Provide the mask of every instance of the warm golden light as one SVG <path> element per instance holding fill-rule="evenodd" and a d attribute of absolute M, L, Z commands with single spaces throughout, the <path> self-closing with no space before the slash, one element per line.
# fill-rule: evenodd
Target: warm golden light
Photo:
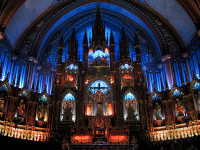
<path fill-rule="evenodd" d="M 89 53 L 93 52 L 93 49 L 91 49 L 90 48 Z"/>
<path fill-rule="evenodd" d="M 108 48 L 105 48 L 105 52 L 109 53 L 109 52 Z"/>
<path fill-rule="evenodd" d="M 107 105 L 107 112 L 106 113 L 108 116 L 112 115 L 112 105 L 113 104 L 109 103 Z"/>
<path fill-rule="evenodd" d="M 0 30 L 0 39 L 3 39 L 4 37 L 3 31 L 2 33 Z"/>
<path fill-rule="evenodd" d="M 92 114 L 92 108 L 90 103 L 88 104 L 87 105 L 87 110 L 86 115 L 91 116 Z"/>

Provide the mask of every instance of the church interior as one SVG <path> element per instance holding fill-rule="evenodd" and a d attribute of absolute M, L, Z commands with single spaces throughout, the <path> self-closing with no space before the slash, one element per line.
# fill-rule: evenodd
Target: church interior
<path fill-rule="evenodd" d="M 4 149 L 15 148 L 24 149 L 33 148 L 38 149 L 91 150 L 197 150 L 200 146 L 200 0 L 82 0 L 0 0 L 0 148 Z"/>

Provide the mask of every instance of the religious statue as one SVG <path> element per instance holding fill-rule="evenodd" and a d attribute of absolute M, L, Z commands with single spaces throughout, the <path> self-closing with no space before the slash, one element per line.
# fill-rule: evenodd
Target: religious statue
<path fill-rule="evenodd" d="M 104 95 L 105 94 L 101 93 L 103 92 L 98 89 L 95 95 L 95 99 L 98 104 L 101 103 L 103 103 Z"/>
<path fill-rule="evenodd" d="M 63 110 L 65 110 L 66 106 L 67 106 L 65 98 L 62 103 Z"/>
<path fill-rule="evenodd" d="M 176 99 L 175 109 L 176 115 L 177 117 L 182 116 L 184 116 L 183 110 L 183 106 L 182 102 L 178 99 Z"/>
<path fill-rule="evenodd" d="M 104 112 L 101 106 L 101 104 L 98 104 L 97 109 L 97 111 L 96 116 L 101 117 L 104 115 Z"/>
<path fill-rule="evenodd" d="M 112 115 L 112 104 L 110 102 L 106 102 L 107 108 L 106 114 L 109 116 Z"/>
<path fill-rule="evenodd" d="M 154 107 L 154 111 L 156 119 L 157 120 L 162 120 L 162 116 L 161 107 L 160 103 L 159 105 L 158 102 L 156 102 Z"/>
<path fill-rule="evenodd" d="M 44 103 L 40 103 L 42 104 L 39 104 L 38 109 L 38 120 L 40 121 L 44 121 L 45 115 L 45 107 Z"/>
<path fill-rule="evenodd" d="M 63 121 L 69 120 L 67 121 L 72 121 L 72 117 L 73 113 L 72 115 L 72 110 L 74 106 L 73 102 L 70 98 L 68 101 L 64 100 L 63 101 L 63 110 L 64 112 L 63 117 Z"/>
<path fill-rule="evenodd" d="M 92 110 L 91 101 L 89 101 L 89 103 L 87 105 L 87 115 L 90 116 L 92 115 Z"/>
<path fill-rule="evenodd" d="M 126 101 L 127 112 L 127 116 L 126 120 L 131 121 L 137 121 L 137 118 L 136 118 L 138 114 L 135 114 L 135 110 L 133 105 L 133 101 L 129 100 Z"/>
<path fill-rule="evenodd" d="M 5 99 L 4 101 L 3 97 L 0 97 L 0 117 L 4 116 L 3 115 L 4 105 Z"/>
<path fill-rule="evenodd" d="M 25 100 L 21 99 L 19 104 L 18 107 L 17 113 L 17 117 L 24 117 L 25 110 L 25 106 L 24 101 Z"/>

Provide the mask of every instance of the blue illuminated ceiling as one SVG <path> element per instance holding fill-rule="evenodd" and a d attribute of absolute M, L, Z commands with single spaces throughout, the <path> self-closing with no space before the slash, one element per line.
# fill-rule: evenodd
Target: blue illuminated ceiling
<path fill-rule="evenodd" d="M 22 35 L 31 23 L 32 23 L 43 13 L 52 6 L 56 6 L 60 4 L 60 1 L 50 0 L 42 0 L 44 1 L 36 0 L 27 0 L 21 5 L 10 21 L 5 31 L 5 35 L 11 44 L 14 48 Z M 145 8 L 149 5 L 151 7 L 169 22 L 178 33 L 185 43 L 187 44 L 196 31 L 196 27 L 187 13 L 176 0 L 157 0 L 159 1 L 151 0 L 141 0 L 137 1 L 142 3 L 140 4 L 145 4 Z M 126 6 L 126 10 L 118 6 L 101 2 L 103 3 L 97 3 L 101 5 L 101 8 L 105 8 L 119 13 L 129 17 L 139 24 L 151 37 L 155 42 L 158 47 L 155 38 L 149 29 L 144 22 L 135 15 L 130 13 L 127 9 L 130 9 L 129 5 Z M 74 15 L 93 8 L 96 7 L 96 3 L 92 3 L 96 1 L 91 1 L 91 3 L 83 6 L 73 10 L 66 15 L 60 18 L 60 20 L 54 24 L 45 37 L 43 44 L 42 42 L 42 48 L 44 43 L 52 32 L 52 30 L 56 29 L 60 24 Z M 116 3 L 122 4 L 120 1 L 118 2 L 108 2 L 111 3 Z M 80 4 L 85 2 L 84 0 L 80 2 Z"/>
<path fill-rule="evenodd" d="M 150 40 L 156 47 L 158 54 L 161 55 L 161 52 L 160 47 L 157 40 L 155 36 L 149 27 L 138 17 L 132 13 L 127 10 L 115 5 L 110 4 L 100 2 L 102 3 L 92 3 L 82 6 L 78 7 L 67 13 L 54 23 L 51 27 L 47 32 L 44 37 L 40 45 L 39 51 L 38 54 L 38 58 L 40 57 L 45 45 L 46 44 L 47 44 L 50 37 L 52 37 L 54 32 L 61 26 L 63 26 L 63 24 L 66 24 L 66 20 L 70 20 L 76 16 L 76 15 L 85 14 L 84 12 L 88 12 L 90 10 L 94 10 L 93 13 L 93 15 L 95 10 L 96 10 L 97 5 L 100 5 L 100 8 L 105 10 L 102 12 L 109 12 L 107 11 L 108 9 L 110 13 L 112 13 L 116 15 L 115 17 L 121 19 L 118 17 L 122 16 L 122 18 L 127 18 L 130 20 L 126 20 L 124 24 L 120 24 L 123 25 L 125 24 L 129 27 L 125 29 L 127 30 L 125 31 L 129 34 L 129 38 L 131 35 L 133 40 L 134 38 L 134 34 L 130 35 L 131 31 L 134 33 L 135 31 L 134 32 L 135 25 L 137 29 L 142 31 L 143 32 L 144 32 L 146 37 L 150 37 L 147 39 Z M 107 25 L 116 26 L 118 26 L 119 21 L 117 23 L 113 21 L 114 22 L 109 21 L 111 22 Z M 109 15 L 107 14 L 102 14 L 103 18 L 102 17 L 103 21 L 108 22 L 106 15 Z M 119 31 L 119 27 L 117 27 L 118 29 Z M 83 22 L 81 25 L 84 24 Z M 70 32 L 66 33 L 69 34 L 69 33 Z M 120 28 L 122 27 L 121 25 Z"/>
<path fill-rule="evenodd" d="M 46 41 L 43 49 L 46 49 L 45 52 L 44 56 L 45 58 L 41 59 L 41 62 L 45 63 L 45 59 L 46 60 L 50 60 L 43 65 L 46 66 L 50 64 L 52 64 L 52 66 L 56 67 L 57 49 L 60 34 L 63 34 L 64 40 L 64 44 L 63 59 L 62 57 L 63 62 L 66 61 L 67 57 L 68 41 L 71 35 L 73 27 L 75 26 L 78 43 L 78 60 L 82 61 L 82 56 L 83 58 L 82 51 L 83 53 L 82 43 L 84 34 L 84 30 L 87 29 L 88 40 L 92 34 L 92 24 L 94 23 L 96 8 L 89 11 L 86 11 L 88 15 L 83 15 L 84 17 L 78 15 L 73 17 L 74 20 L 69 19 L 69 22 L 66 22 L 66 21 L 57 28 L 52 32 L 51 36 L 48 37 L 47 41 Z M 123 15 L 118 14 L 118 18 L 112 14 L 112 12 L 101 9 L 102 13 L 101 15 L 104 23 L 106 25 L 106 29 L 105 33 L 107 37 L 108 34 L 108 40 L 110 37 L 110 31 L 112 27 L 116 46 L 115 47 L 116 56 L 116 60 L 118 60 L 119 54 L 119 41 L 121 37 L 121 28 L 124 27 L 125 29 L 126 34 L 129 39 L 130 49 L 130 55 L 133 60 L 135 55 L 134 44 L 135 32 L 140 30 L 140 35 L 143 39 L 144 40 L 149 41 L 147 42 L 141 40 L 142 44 L 147 43 L 152 46 L 153 51 L 154 49 L 156 55 L 155 56 L 156 59 L 160 58 L 160 50 L 159 52 L 152 38 L 136 23 L 128 18 L 123 16 Z M 49 52 L 51 56 L 47 59 L 46 59 L 46 54 L 49 55 Z M 40 54 L 40 57 L 44 55 Z M 84 14 L 84 11 L 83 13 L 80 14 Z"/>
<path fill-rule="evenodd" d="M 5 31 L 5 33 L 9 41 L 13 47 L 15 47 L 17 43 L 16 43 L 27 27 L 38 17 L 47 9 L 49 8 L 54 1 L 55 0 L 26 0 L 20 7 L 14 15 L 8 25 Z"/>
<path fill-rule="evenodd" d="M 189 43 L 196 31 L 197 30 L 192 20 L 185 10 L 182 7 L 177 1 L 178 0 L 145 0 L 145 2 L 162 16 L 168 21 L 169 21 L 178 33 L 185 43 L 185 44 L 189 44 Z"/>

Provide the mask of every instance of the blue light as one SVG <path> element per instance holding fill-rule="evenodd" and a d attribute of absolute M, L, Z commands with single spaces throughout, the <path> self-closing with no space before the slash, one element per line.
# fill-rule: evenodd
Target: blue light
<path fill-rule="evenodd" d="M 39 81 L 38 89 L 38 93 L 42 93 L 43 91 L 43 74 L 40 74 Z"/>
<path fill-rule="evenodd" d="M 18 9 L 14 14 L 14 15 L 7 26 L 5 32 L 6 36 L 13 47 L 15 47 L 16 43 L 21 35 L 35 19 L 47 9 L 48 9 L 54 0 L 26 0 Z"/>
<path fill-rule="evenodd" d="M 89 53 L 89 57 L 93 59 L 97 58 L 97 57 L 101 58 L 105 57 L 109 57 L 109 53 L 104 52 L 101 50 L 97 50 L 93 53 L 94 52 Z"/>
<path fill-rule="evenodd" d="M 8 91 L 8 86 L 7 88 L 6 84 L 4 84 L 0 87 L 0 91 Z"/>
<path fill-rule="evenodd" d="M 174 71 L 176 78 L 177 86 L 181 86 L 182 85 L 181 82 L 180 71 L 179 70 L 178 63 L 176 62 L 174 62 Z"/>
<path fill-rule="evenodd" d="M 16 87 L 18 82 L 19 70 L 19 65 L 18 63 L 15 67 L 16 72 L 15 75 L 15 85 L 14 86 Z"/>
<path fill-rule="evenodd" d="M 146 3 L 157 12 L 164 18 L 176 29 L 186 45 L 189 44 L 189 43 L 193 36 L 196 32 L 197 29 L 196 29 L 195 25 L 189 15 L 179 3 L 177 0 L 158 0 L 160 1 L 152 0 L 145 0 Z"/>
<path fill-rule="evenodd" d="M 4 81 L 6 79 L 7 73 L 7 69 L 8 61 L 9 61 L 7 56 L 8 55 L 4 54 L 3 66 L 1 67 L 3 67 L 1 76 L 1 78 L 2 76 L 1 81 Z"/>
<path fill-rule="evenodd" d="M 20 77 L 19 88 L 23 88 L 26 80 L 26 64 L 23 64 L 22 68 L 21 69 L 21 73 Z"/>
<path fill-rule="evenodd" d="M 51 34 L 63 23 L 67 20 L 71 18 L 71 17 L 76 15 L 84 11 L 86 11 L 90 9 L 96 8 L 97 4 L 98 5 L 102 8 L 108 9 L 112 11 L 119 12 L 124 15 L 130 18 L 138 24 L 148 33 L 155 43 L 156 46 L 159 52 L 159 55 L 161 55 L 161 53 L 159 45 L 157 40 L 153 33 L 147 25 L 138 17 L 132 13 L 121 7 L 107 3 L 101 2 L 97 2 L 99 3 L 93 3 L 87 4 L 83 6 L 78 7 L 67 13 L 63 16 L 50 28 L 42 41 L 41 45 L 40 46 L 38 54 L 38 59 L 40 56 L 41 52 L 43 48 L 43 47 Z M 118 41 L 117 38 L 116 41 Z M 117 55 L 116 58 L 118 57 Z"/>
<path fill-rule="evenodd" d="M 200 83 L 198 82 L 196 82 L 193 87 L 194 90 L 200 90 Z"/>
<path fill-rule="evenodd" d="M 122 65 L 119 67 L 123 70 L 126 69 L 129 70 L 127 69 L 132 69 L 133 67 L 131 65 L 125 64 L 123 65 Z"/>
<path fill-rule="evenodd" d="M 43 94 L 40 98 L 41 101 L 46 102 L 47 101 L 47 97 L 44 95 Z"/>
<path fill-rule="evenodd" d="M 174 96 L 180 96 L 181 94 L 181 92 L 177 89 L 175 89 L 174 92 Z"/>
<path fill-rule="evenodd" d="M 154 80 L 153 73 L 151 72 L 149 72 L 149 92 L 152 93 L 153 91 L 154 86 L 153 88 L 154 83 Z"/>
<path fill-rule="evenodd" d="M 156 81 L 157 85 L 156 83 L 157 87 L 157 91 L 161 92 L 162 90 L 161 86 L 162 82 L 161 84 L 160 73 L 158 72 L 156 72 Z"/>
<path fill-rule="evenodd" d="M 70 93 L 69 93 L 65 95 L 64 99 L 67 101 L 71 100 L 72 101 L 76 100 L 75 99 L 75 97 Z"/>
<path fill-rule="evenodd" d="M 78 66 L 73 64 L 70 64 L 70 65 L 66 67 L 66 69 L 75 70 L 79 69 L 78 68 Z"/>
<path fill-rule="evenodd" d="M 135 98 L 136 97 L 132 94 L 134 93 L 130 93 L 130 92 L 126 94 L 124 98 L 125 101 L 130 100 L 134 100 Z"/>
<path fill-rule="evenodd" d="M 27 95 L 26 91 L 22 91 L 24 92 L 20 93 L 20 96 L 23 97 L 27 97 Z"/>
<path fill-rule="evenodd" d="M 184 62 L 181 62 L 181 66 L 183 78 L 183 82 L 184 82 L 186 86 L 187 83 L 186 76 L 187 72 L 186 68 L 185 70 L 186 67 Z"/>
<path fill-rule="evenodd" d="M 96 93 L 99 88 L 100 90 L 101 91 L 105 94 L 106 93 L 108 89 L 106 88 L 110 87 L 106 84 L 106 82 L 99 80 L 96 81 L 89 87 L 94 94 Z"/>
<path fill-rule="evenodd" d="M 156 101 L 157 100 L 161 100 L 161 97 L 159 95 L 155 94 L 154 94 L 152 99 Z"/>

